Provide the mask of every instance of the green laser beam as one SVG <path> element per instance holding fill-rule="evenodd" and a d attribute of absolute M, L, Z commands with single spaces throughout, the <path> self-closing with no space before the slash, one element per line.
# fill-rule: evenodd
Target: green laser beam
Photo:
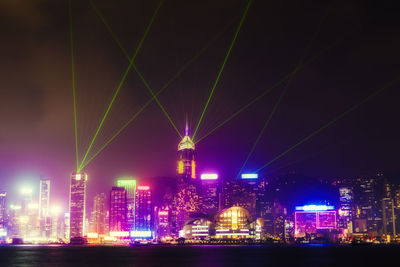
<path fill-rule="evenodd" d="M 107 30 L 111 35 L 114 40 L 117 44 L 125 56 L 126 57 L 127 57 L 130 62 L 131 60 L 129 59 L 131 59 L 129 54 L 122 44 L 119 39 L 114 32 L 106 20 L 101 12 L 94 3 L 93 0 L 89 0 L 90 3 L 93 9 L 105 26 Z M 133 63 L 132 63 L 133 65 L 135 64 Z"/>
<path fill-rule="evenodd" d="M 391 86 L 399 80 L 400 80 L 400 76 L 399 74 L 396 78 L 382 87 L 375 91 L 371 94 L 358 103 L 354 105 L 348 109 L 344 112 L 337 116 L 333 119 L 318 129 L 314 131 L 309 135 L 300 140 L 299 142 L 285 150 L 285 151 L 281 153 L 273 159 L 271 160 L 260 168 L 255 171 L 258 172 L 264 168 L 271 164 L 291 151 L 302 144 L 310 139 L 336 122 L 342 118 L 356 109 L 363 104 L 364 104 L 380 93 L 384 90 Z"/>
<path fill-rule="evenodd" d="M 241 172 L 242 172 L 253 153 L 260 140 L 273 117 L 276 111 L 287 91 L 294 77 L 294 73 L 288 78 L 288 82 L 286 84 L 272 110 L 264 124 L 248 154 L 246 158 L 237 175 L 237 179 L 238 178 Z M 297 64 L 296 68 L 299 68 L 303 62 L 306 56 L 308 51 L 319 32 L 324 19 L 325 19 L 326 15 L 326 13 L 321 19 L 316 31 L 312 36 L 312 37 L 305 49 L 303 54 L 300 59 L 300 60 Z"/>
<path fill-rule="evenodd" d="M 336 144 L 330 144 L 324 147 L 319 150 L 312 153 L 307 154 L 295 159 L 294 161 L 291 161 L 283 165 L 281 165 L 272 169 L 268 169 L 268 172 L 269 174 L 278 172 L 280 170 L 288 167 L 299 163 L 303 161 L 311 159 L 324 152 L 330 148 L 334 147 L 332 146 L 337 146 L 337 142 Z"/>
<path fill-rule="evenodd" d="M 338 44 L 343 40 L 344 40 L 344 35 L 343 37 L 334 42 L 318 52 L 316 55 L 307 61 L 300 67 L 294 69 L 294 70 L 287 74 L 277 82 L 257 96 L 252 100 L 250 102 L 243 106 L 238 110 L 226 119 L 219 124 L 213 129 L 196 141 L 195 144 L 196 144 L 204 139 L 221 127 L 230 121 L 242 112 L 262 98 L 269 93 L 275 88 L 281 84 L 292 75 L 296 74 L 298 72 L 303 69 L 314 61 L 327 51 L 331 49 Z M 357 29 L 360 25 L 356 26 L 351 33 Z"/>
<path fill-rule="evenodd" d="M 71 63 L 72 81 L 73 99 L 73 103 L 74 125 L 75 144 L 76 164 L 76 170 L 78 170 L 79 160 L 78 143 L 78 139 L 77 118 L 76 97 L 75 75 L 75 69 L 74 64 L 75 66 L 74 57 L 74 49 L 73 38 L 72 11 L 72 0 L 69 0 L 68 8 L 69 16 L 69 27 L 70 43 Z"/>
<path fill-rule="evenodd" d="M 137 74 L 147 89 L 153 97 L 160 108 L 171 124 L 173 128 L 178 134 L 182 139 L 183 137 L 170 116 L 163 105 L 160 102 L 156 95 L 151 88 L 148 82 L 147 82 L 142 74 L 137 67 L 133 62 L 131 62 L 134 69 Z M 111 35 L 114 40 L 117 44 L 125 56 L 130 62 L 132 60 L 131 59 L 127 51 L 122 44 L 117 36 L 114 32 L 109 24 L 108 24 L 100 10 L 98 9 L 92 0 L 90 0 L 92 7 L 105 26 L 107 30 Z"/>
<path fill-rule="evenodd" d="M 243 170 L 254 151 L 257 145 L 264 133 L 271 120 L 283 98 L 287 91 L 292 80 L 294 76 L 295 75 L 291 75 L 286 85 L 282 91 L 279 97 L 267 119 L 257 137 L 246 158 L 237 175 L 238 178 L 240 174 Z"/>
<path fill-rule="evenodd" d="M 195 137 L 199 127 L 201 123 L 208 106 L 217 85 L 224 69 L 227 61 L 231 53 L 233 47 L 235 43 L 245 19 L 251 4 L 252 4 L 253 0 L 249 0 L 247 4 L 244 12 L 237 28 L 234 36 L 229 47 L 223 62 L 219 71 L 216 79 L 213 85 L 208 98 L 205 105 L 201 115 L 194 132 L 191 140 L 195 140 Z"/>
<path fill-rule="evenodd" d="M 149 85 L 140 72 L 137 71 L 136 66 L 134 66 L 136 72 L 148 90 L 151 94 L 153 98 L 159 106 L 169 121 L 172 126 L 178 134 L 182 140 L 183 137 L 173 121 L 170 116 L 165 109 L 158 99 L 157 95 L 155 94 Z"/>
<path fill-rule="evenodd" d="M 114 93 L 114 94 L 100 123 L 96 131 L 86 152 L 84 156 L 78 169 L 78 171 L 80 171 L 85 160 L 91 150 L 92 147 L 95 141 L 110 110 L 121 88 L 124 83 L 126 78 L 141 47 L 150 29 L 163 2 L 163 0 L 160 0 L 153 14 L 149 23 L 146 28 L 144 33 L 137 47 L 135 52 L 130 61 L 130 63 L 127 68 L 117 88 Z"/>
<path fill-rule="evenodd" d="M 197 60 L 204 51 L 210 47 L 212 43 L 216 41 L 219 37 L 230 25 L 229 23 L 225 28 L 218 33 L 215 37 L 210 40 L 190 59 L 178 70 L 176 74 L 169 79 L 164 85 L 156 94 L 157 97 L 160 94 L 174 81 L 196 60 Z M 88 165 L 95 157 L 99 155 L 101 151 L 105 149 L 129 124 L 133 122 L 136 118 L 147 106 L 151 104 L 154 99 L 155 98 L 151 98 L 116 132 L 112 137 L 108 139 L 104 145 L 84 164 L 82 168 Z"/>
<path fill-rule="evenodd" d="M 201 141 L 215 131 L 230 121 L 253 104 L 269 93 L 275 88 L 279 86 L 281 84 L 289 77 L 291 73 L 290 73 L 286 75 L 281 79 L 270 87 L 265 90 L 264 92 L 257 96 L 255 98 L 235 112 L 209 132 L 196 141 L 195 144 L 199 143 Z"/>

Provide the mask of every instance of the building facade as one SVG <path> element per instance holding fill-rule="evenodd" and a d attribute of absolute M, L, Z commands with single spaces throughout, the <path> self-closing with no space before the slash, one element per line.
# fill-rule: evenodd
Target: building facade
<path fill-rule="evenodd" d="M 117 187 L 123 187 L 126 191 L 126 227 L 127 231 L 129 231 L 134 230 L 135 226 L 135 209 L 136 205 L 135 203 L 136 193 L 136 189 L 137 185 L 136 180 L 129 178 L 125 178 L 127 179 L 118 179 L 117 182 Z"/>
<path fill-rule="evenodd" d="M 141 185 L 137 187 L 136 194 L 136 203 L 135 201 L 136 206 L 135 211 L 135 231 L 151 231 L 153 227 L 152 226 L 152 196 L 151 191 L 149 186 L 147 186 Z"/>
<path fill-rule="evenodd" d="M 223 184 L 221 197 L 220 204 L 220 210 L 235 206 L 241 207 L 245 209 L 250 212 L 251 216 L 254 216 L 256 212 L 256 194 L 249 185 L 241 180 L 226 180 Z"/>
<path fill-rule="evenodd" d="M 121 187 L 112 187 L 110 194 L 110 203 L 109 222 L 109 226 L 110 232 L 119 232 L 128 231 L 127 222 L 127 192 L 125 188 Z"/>
<path fill-rule="evenodd" d="M 50 205 L 50 180 L 46 179 L 42 179 L 40 180 L 39 189 L 39 212 L 40 228 L 41 236 L 44 238 L 49 238 L 51 234 L 51 226 Z"/>
<path fill-rule="evenodd" d="M 86 219 L 86 200 L 87 180 L 88 178 L 86 173 L 81 172 L 81 173 L 78 172 L 71 174 L 70 185 L 70 189 L 69 216 L 70 220 L 69 227 L 70 229 L 69 234 L 70 238 L 77 238 L 85 236 L 84 227 Z"/>
<path fill-rule="evenodd" d="M 7 223 L 8 225 L 7 212 L 7 192 L 5 191 L 0 191 L 0 239 L 7 236 L 8 230 Z"/>
<path fill-rule="evenodd" d="M 199 183 L 197 177 L 195 146 L 188 133 L 188 129 L 186 126 L 186 134 L 178 145 L 177 168 L 177 176 L 178 180 L 177 189 L 177 193 L 175 197 L 176 215 L 176 230 L 178 231 L 182 230 L 185 222 L 194 214 L 200 211 Z"/>
<path fill-rule="evenodd" d="M 100 234 L 98 235 L 103 235 L 107 233 L 106 230 L 106 226 L 108 222 L 106 220 L 107 214 L 106 195 L 105 193 L 102 193 L 95 195 L 93 202 L 93 210 L 92 217 L 93 215 L 92 222 L 92 227 L 91 231 Z"/>
<path fill-rule="evenodd" d="M 218 211 L 218 206 L 219 208 L 218 201 L 218 187 L 219 183 L 217 174 L 202 174 L 201 177 L 201 212 L 208 215 L 212 217 L 215 216 Z"/>

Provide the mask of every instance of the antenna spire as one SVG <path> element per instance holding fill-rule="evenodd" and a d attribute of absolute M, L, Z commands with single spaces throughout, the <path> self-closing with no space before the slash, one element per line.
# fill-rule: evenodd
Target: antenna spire
<path fill-rule="evenodd" d="M 188 124 L 187 113 L 186 116 L 186 122 L 185 131 L 185 135 L 188 136 L 189 134 L 189 129 Z"/>

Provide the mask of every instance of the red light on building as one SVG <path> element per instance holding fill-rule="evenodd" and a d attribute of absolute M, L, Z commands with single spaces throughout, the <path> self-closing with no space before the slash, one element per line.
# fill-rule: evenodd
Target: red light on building
<path fill-rule="evenodd" d="M 137 190 L 140 190 L 145 191 L 150 190 L 150 187 L 148 186 L 139 186 L 138 185 Z"/>

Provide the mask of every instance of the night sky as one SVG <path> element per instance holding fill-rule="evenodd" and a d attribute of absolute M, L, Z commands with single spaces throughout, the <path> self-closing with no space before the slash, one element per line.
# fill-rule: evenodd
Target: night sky
<path fill-rule="evenodd" d="M 205 135 L 221 122 L 294 69 L 302 58 L 309 59 L 320 54 L 312 63 L 295 75 L 283 99 L 245 169 L 249 171 L 257 169 L 294 144 L 400 74 L 400 36 L 398 10 L 390 2 L 380 1 L 370 5 L 363 1 L 275 1 L 255 0 L 249 11 L 198 133 L 198 137 Z M 68 2 L 48 0 L 1 0 L 0 5 L 0 90 L 1 94 L 0 117 L 0 188 L 8 190 L 12 198 L 17 195 L 17 187 L 24 183 L 36 183 L 41 176 L 52 179 L 52 199 L 67 207 L 69 176 L 75 167 L 75 157 L 71 62 L 69 43 Z M 179 69 L 211 40 L 216 39 L 158 98 L 182 133 L 187 119 L 193 132 L 247 2 L 243 0 L 165 0 L 136 59 L 136 64 L 154 91 L 158 91 Z M 400 86 L 398 82 L 263 170 L 262 175 L 268 177 L 295 171 L 316 177 L 354 177 L 382 172 L 393 181 L 400 182 L 399 152 L 400 144 L 398 93 Z M 76 76 L 79 153 L 82 157 L 114 91 L 129 63 L 88 2 L 74 0 L 72 4 Z M 95 193 L 108 192 L 115 179 L 122 175 L 130 175 L 145 183 L 153 183 L 156 177 L 173 177 L 176 169 L 176 153 L 179 137 L 154 101 L 131 125 L 84 169 L 89 175 L 89 203 Z M 197 144 L 199 172 L 217 171 L 222 177 L 232 177 L 236 175 L 283 88 L 284 83 L 228 123 Z M 93 0 L 129 53 L 133 54 L 158 1 Z M 151 97 L 133 69 L 123 86 L 94 146 L 94 152 Z M 329 51 L 319 52 L 333 44 Z"/>

